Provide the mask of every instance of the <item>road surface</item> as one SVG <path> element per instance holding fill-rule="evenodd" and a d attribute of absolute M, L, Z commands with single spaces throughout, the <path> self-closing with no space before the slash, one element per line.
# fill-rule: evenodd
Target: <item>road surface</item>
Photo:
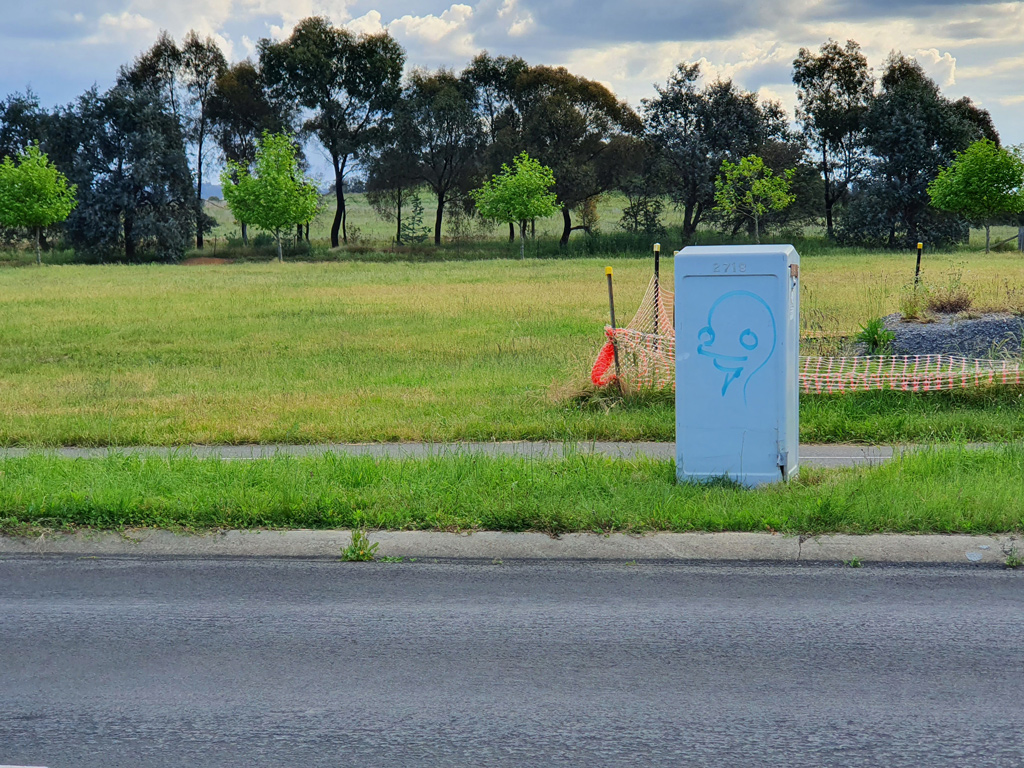
<path fill-rule="evenodd" d="M 1024 766 L 1024 573 L 995 569 L 586 563 L 345 563 L 323 560 L 224 560 L 92 559 L 10 557 L 0 560 L 0 764 L 54 768 L 190 766 L 449 766 L 872 766 Z"/>

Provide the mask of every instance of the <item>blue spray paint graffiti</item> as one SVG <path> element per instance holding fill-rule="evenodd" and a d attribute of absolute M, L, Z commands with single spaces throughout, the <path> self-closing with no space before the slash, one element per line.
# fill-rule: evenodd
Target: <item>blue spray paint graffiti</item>
<path fill-rule="evenodd" d="M 747 387 L 750 381 L 767 363 L 774 352 L 777 338 L 777 329 L 774 316 L 768 304 L 759 296 L 748 291 L 731 291 L 724 294 L 713 303 L 708 313 L 707 325 L 698 332 L 697 354 L 711 358 L 714 367 L 725 374 L 721 394 L 724 398 L 732 383 L 744 378 L 742 390 L 745 405 L 747 401 Z M 727 331 L 721 340 L 716 339 L 715 322 L 734 332 Z M 743 329 L 735 333 L 737 327 Z"/>

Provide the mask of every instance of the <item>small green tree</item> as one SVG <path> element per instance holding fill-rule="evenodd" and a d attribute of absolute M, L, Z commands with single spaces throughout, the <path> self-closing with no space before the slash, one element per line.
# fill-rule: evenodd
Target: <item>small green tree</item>
<path fill-rule="evenodd" d="M 927 189 L 932 204 L 937 208 L 962 215 L 970 221 L 984 225 L 986 233 L 985 252 L 990 251 L 990 227 L 993 222 L 1005 216 L 1024 212 L 1024 159 L 1018 154 L 996 146 L 991 140 L 981 139 L 957 154 L 951 166 L 941 168 L 938 175 Z"/>
<path fill-rule="evenodd" d="M 321 197 L 314 184 L 306 178 L 298 164 L 292 138 L 286 134 L 273 134 L 265 132 L 258 144 L 252 174 L 240 164 L 229 161 L 220 175 L 224 198 L 237 220 L 274 233 L 276 239 L 279 261 L 283 261 L 281 238 L 282 229 L 311 221 L 316 214 Z"/>
<path fill-rule="evenodd" d="M 755 242 L 759 243 L 760 222 L 768 211 L 781 211 L 796 199 L 790 191 L 791 181 L 795 173 L 794 169 L 787 169 L 782 176 L 776 176 L 760 157 L 751 154 L 736 163 L 724 160 L 721 167 L 721 176 L 715 180 L 716 196 L 715 210 L 731 215 L 741 215 L 752 220 L 754 230 Z"/>
<path fill-rule="evenodd" d="M 41 264 L 40 247 L 40 237 L 42 229 L 66 219 L 78 204 L 75 198 L 77 187 L 69 184 L 64 174 L 51 164 L 46 154 L 42 152 L 37 144 L 30 144 L 18 157 L 16 163 L 8 155 L 0 166 L 0 224 L 13 228 L 27 228 L 33 231 L 37 260 L 37 264 Z"/>
<path fill-rule="evenodd" d="M 506 223 L 520 223 L 520 235 L 521 257 L 525 257 L 526 224 L 529 220 L 551 216 L 558 211 L 557 196 L 548 190 L 556 183 L 552 170 L 533 159 L 525 151 L 513 160 L 513 169 L 503 163 L 501 172 L 486 181 L 482 187 L 470 192 L 480 214 L 485 218 Z"/>

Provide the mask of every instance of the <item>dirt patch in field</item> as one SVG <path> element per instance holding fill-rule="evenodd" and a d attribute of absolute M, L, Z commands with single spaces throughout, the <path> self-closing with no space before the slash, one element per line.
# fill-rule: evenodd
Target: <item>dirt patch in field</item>
<path fill-rule="evenodd" d="M 180 263 L 185 266 L 204 265 L 220 265 L 233 263 L 233 259 L 213 257 L 193 257 L 182 260 Z"/>

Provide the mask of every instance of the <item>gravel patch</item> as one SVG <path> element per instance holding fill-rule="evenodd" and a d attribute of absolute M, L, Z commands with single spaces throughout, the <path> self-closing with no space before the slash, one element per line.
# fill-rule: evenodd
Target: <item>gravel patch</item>
<path fill-rule="evenodd" d="M 961 315 L 945 314 L 933 314 L 934 322 L 902 321 L 902 314 L 896 313 L 884 318 L 885 327 L 896 335 L 892 343 L 894 355 L 909 355 L 941 354 L 974 358 L 1020 356 L 1024 337 L 1024 318 L 1008 314 L 994 313 L 968 318 Z"/>

